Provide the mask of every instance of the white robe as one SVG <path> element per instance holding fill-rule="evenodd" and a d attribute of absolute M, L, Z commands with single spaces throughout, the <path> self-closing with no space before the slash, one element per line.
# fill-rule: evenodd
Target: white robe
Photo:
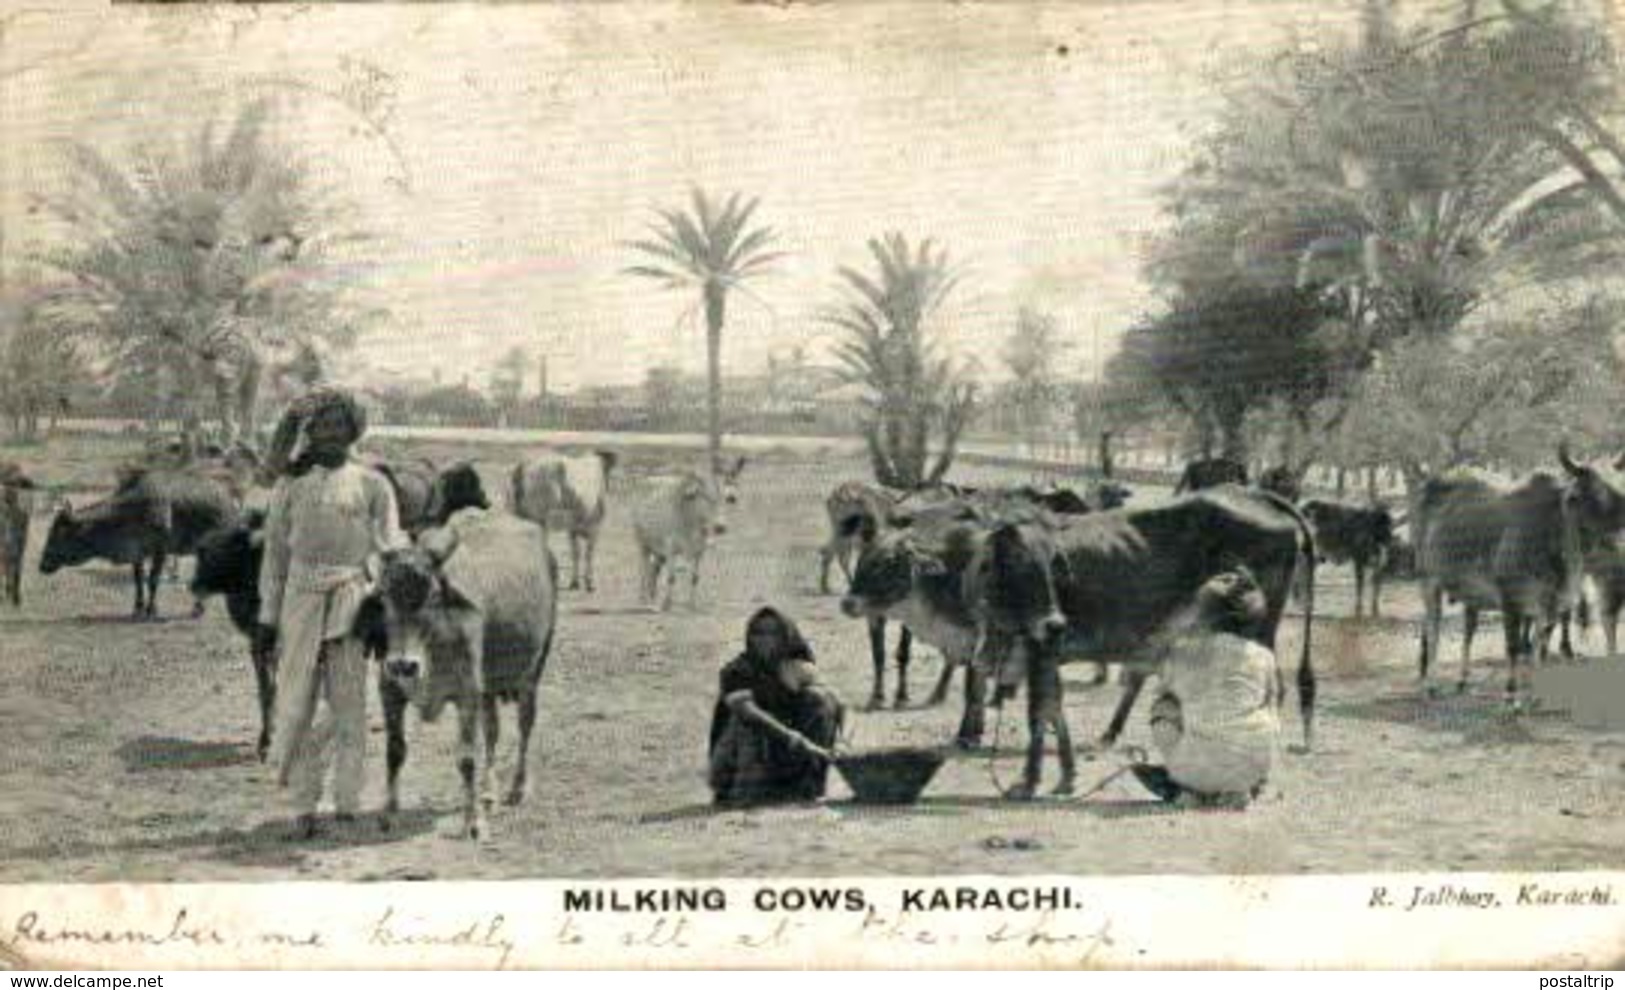
<path fill-rule="evenodd" d="M 278 779 L 285 785 L 315 714 L 319 683 L 316 673 L 324 642 L 350 636 L 361 604 L 369 590 L 368 563 L 379 552 L 409 544 L 400 527 L 394 491 L 383 476 L 359 464 L 348 463 L 333 469 L 314 467 L 299 478 L 282 480 L 275 491 L 265 527 L 265 553 L 260 577 L 261 623 L 277 627 L 279 662 L 271 762 L 278 770 Z M 360 712 L 334 712 L 335 718 L 365 720 L 364 704 Z"/>

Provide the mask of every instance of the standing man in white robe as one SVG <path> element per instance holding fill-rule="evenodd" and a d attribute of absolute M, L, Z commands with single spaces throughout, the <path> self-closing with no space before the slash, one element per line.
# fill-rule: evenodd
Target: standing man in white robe
<path fill-rule="evenodd" d="M 369 565 L 380 552 L 409 543 L 400 528 L 395 494 L 383 475 L 351 460 L 349 451 L 366 429 L 365 412 L 350 393 L 321 386 L 297 400 L 284 415 L 273 439 L 267 466 L 278 478 L 265 528 L 265 554 L 260 576 L 261 624 L 275 632 L 279 659 L 271 761 L 297 815 L 296 837 L 309 839 L 317 833 L 317 813 L 329 767 L 334 771 L 333 797 L 338 822 L 353 822 L 359 811 L 365 760 L 367 659 L 354 627 L 359 609 L 370 587 Z"/>

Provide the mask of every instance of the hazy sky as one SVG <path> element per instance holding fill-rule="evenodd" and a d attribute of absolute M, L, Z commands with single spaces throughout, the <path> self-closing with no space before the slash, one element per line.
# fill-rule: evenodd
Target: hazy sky
<path fill-rule="evenodd" d="M 389 324 L 362 344 L 368 363 L 414 373 L 483 378 L 494 360 L 513 345 L 551 354 L 555 386 L 638 381 L 654 363 L 703 368 L 702 324 L 690 298 L 618 274 L 633 259 L 618 243 L 641 235 L 655 205 L 684 202 L 691 184 L 761 196 L 760 217 L 794 256 L 753 287 L 761 302 L 734 296 L 725 353 L 731 371 L 760 370 L 769 352 L 803 342 L 816 357 L 827 340 L 814 315 L 834 297 L 837 264 L 866 264 L 865 238 L 889 230 L 936 238 L 972 273 L 945 314 L 959 345 L 993 354 L 1024 302 L 1052 311 L 1075 346 L 1068 368 L 1087 371 L 1149 300 L 1138 274 L 1137 244 L 1158 224 L 1154 192 L 1175 174 L 1216 108 L 1212 72 L 1235 69 L 1240 51 L 1349 26 L 1353 2 L 1142 2 L 808 7 L 432 5 L 104 8 L 12 19 L 3 52 L 7 251 L 47 235 L 18 214 L 25 193 L 61 179 L 55 141 L 72 136 L 116 152 L 143 138 L 183 139 L 246 93 L 279 92 L 278 135 L 314 161 L 375 236 L 356 277 L 392 312 Z M 375 71 L 392 94 L 385 131 L 401 157 L 339 101 L 288 84 L 337 93 Z M 410 192 L 390 182 L 406 173 Z"/>

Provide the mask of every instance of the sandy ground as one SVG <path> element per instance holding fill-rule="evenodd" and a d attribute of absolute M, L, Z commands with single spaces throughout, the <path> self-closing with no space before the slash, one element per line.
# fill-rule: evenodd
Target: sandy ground
<path fill-rule="evenodd" d="M 1001 723 L 998 749 L 953 758 L 916 806 L 888 809 L 853 806 L 838 780 L 822 806 L 713 812 L 703 778 L 705 736 L 719 666 L 739 649 L 742 621 L 761 602 L 783 606 L 803 624 L 834 687 L 856 707 L 868 696 L 870 673 L 864 629 L 816 591 L 816 550 L 823 538 L 822 496 L 836 481 L 865 474 L 857 460 L 768 461 L 747 472 L 730 531 L 707 561 L 699 609 L 656 616 L 636 605 L 636 570 L 625 512 L 613 510 L 600 549 L 597 594 L 568 593 L 543 686 L 528 803 L 492 814 L 493 837 L 477 845 L 451 837 L 460 820 L 452 712 L 436 724 L 408 723 L 413 754 L 402 779 L 406 813 L 387 835 L 373 818 L 309 844 L 292 843 L 268 773 L 251 755 L 258 714 L 247 654 L 217 602 L 201 621 L 190 621 L 182 587 L 165 585 L 160 623 L 132 624 L 128 571 L 95 565 L 44 578 L 35 569 L 45 521 L 36 519 L 22 611 L 0 610 L 0 782 L 7 809 L 0 837 L 0 880 L 29 881 L 532 878 L 757 875 L 1244 873 L 1618 868 L 1625 864 L 1625 733 L 1580 729 L 1558 714 L 1508 722 L 1497 706 L 1504 668 L 1495 624 L 1482 631 L 1470 693 L 1426 703 L 1414 691 L 1414 588 L 1391 586 L 1383 620 L 1348 620 L 1353 578 L 1342 568 L 1323 569 L 1316 632 L 1323 701 L 1318 752 L 1285 758 L 1268 799 L 1244 814 L 1166 811 L 1124 778 L 1089 799 L 1010 805 L 996 796 L 1019 772 L 1025 728 L 1013 709 Z M 856 746 L 946 742 L 959 717 L 956 705 L 856 714 L 850 731 Z M 1079 740 L 1099 733 L 1117 693 L 1087 686 L 1088 667 L 1068 671 L 1068 715 Z M 383 739 L 374 697 L 367 804 L 382 804 Z M 924 699 L 940 668 L 934 653 L 922 649 L 911 676 L 914 697 Z M 1084 789 L 1117 765 L 1105 758 L 1080 763 Z M 620 502 L 647 464 L 633 461 L 614 486 Z M 507 711 L 498 773 L 506 775 L 515 734 Z M 1124 741 L 1148 743 L 1145 708 L 1139 709 Z M 1297 622 L 1280 645 L 1295 670 Z M 480 463 L 496 491 L 507 464 Z M 1453 677 L 1459 641 L 1453 628 L 1445 641 Z M 1299 732 L 1294 700 L 1287 735 Z"/>

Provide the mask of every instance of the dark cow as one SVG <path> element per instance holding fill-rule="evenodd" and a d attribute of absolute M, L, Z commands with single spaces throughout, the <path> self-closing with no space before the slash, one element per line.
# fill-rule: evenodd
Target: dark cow
<path fill-rule="evenodd" d="M 1286 465 L 1278 465 L 1265 470 L 1260 477 L 1257 487 L 1281 496 L 1289 501 L 1296 503 L 1301 500 L 1301 474 Z"/>
<path fill-rule="evenodd" d="M 1364 506 L 1331 499 L 1312 499 L 1302 503 L 1301 510 L 1314 528 L 1320 562 L 1353 564 L 1356 582 L 1355 617 L 1361 616 L 1367 574 L 1371 579 L 1370 615 L 1380 615 L 1381 578 L 1386 566 L 1386 558 L 1394 540 L 1394 523 L 1390 511 L 1383 505 Z"/>
<path fill-rule="evenodd" d="M 1617 646 L 1617 629 L 1620 612 L 1625 608 L 1625 550 L 1615 540 L 1608 540 L 1587 548 L 1584 554 L 1584 571 L 1596 596 L 1608 655 L 1615 655 Z M 1577 619 L 1582 631 L 1590 628 L 1593 612 L 1590 595 L 1581 593 L 1572 618 Z M 1561 652 L 1566 658 L 1576 656 L 1571 639 L 1571 615 L 1565 614 L 1562 619 Z"/>
<path fill-rule="evenodd" d="M 263 525 L 265 514 L 260 510 L 250 510 L 239 520 L 211 531 L 200 541 L 191 592 L 201 601 L 218 594 L 224 597 L 231 623 L 246 639 L 255 675 L 261 718 L 261 729 L 256 748 L 259 758 L 264 761 L 271 740 L 276 688 L 277 659 L 274 631 L 258 624 L 260 605 L 259 575 L 263 559 Z M 381 616 L 376 607 L 363 607 L 356 624 L 369 656 L 383 657 L 385 641 Z"/>
<path fill-rule="evenodd" d="M 379 586 L 389 645 L 384 672 L 399 690 L 385 696 L 388 779 L 386 821 L 399 810 L 398 777 L 406 758 L 404 703 L 411 699 L 425 721 L 435 721 L 448 701 L 458 707 L 459 766 L 464 788 L 464 834 L 473 839 L 485 834 L 491 775 L 499 729 L 498 701 L 518 702 L 519 712 L 517 763 L 504 803 L 515 805 L 524 799 L 527 778 L 526 759 L 537 711 L 537 689 L 556 633 L 558 569 L 542 526 L 499 512 L 460 513 L 447 527 L 427 530 L 414 547 L 385 554 Z"/>
<path fill-rule="evenodd" d="M 476 469 L 469 462 L 458 462 L 442 470 L 426 459 L 401 461 L 380 461 L 369 465 L 387 479 L 395 493 L 400 524 L 404 531 L 414 536 L 426 529 L 443 524 L 457 510 L 468 507 L 491 508 Z"/>
<path fill-rule="evenodd" d="M 864 550 L 841 608 L 850 617 L 865 617 L 869 626 L 875 676 L 869 706 L 876 709 L 884 704 L 885 626 L 889 618 L 903 625 L 897 656 L 898 682 L 894 704 L 901 708 L 908 703 L 907 675 L 912 641 L 916 635 L 943 654 L 945 665 L 927 704 L 941 704 L 946 698 L 954 672 L 960 665 L 967 665 L 967 710 L 956 739 L 962 746 L 976 745 L 982 734 L 980 683 L 968 667 L 976 634 L 957 591 L 977 533 L 997 523 L 1014 519 L 1053 526 L 1066 517 L 1028 498 L 1021 490 L 981 490 L 968 497 L 929 495 L 900 501 L 886 525 L 865 519 L 860 535 Z"/>
<path fill-rule="evenodd" d="M 8 462 L 0 462 L 0 596 L 16 607 L 21 608 L 21 581 L 35 487 L 33 481 L 19 468 Z"/>
<path fill-rule="evenodd" d="M 1225 484 L 1247 485 L 1248 477 L 1245 465 L 1236 459 L 1221 456 L 1201 458 L 1188 462 L 1175 488 L 1175 494 L 1193 492 Z"/>
<path fill-rule="evenodd" d="M 1255 576 L 1267 599 L 1266 617 L 1254 638 L 1271 649 L 1299 566 L 1308 570 L 1302 652 L 1297 677 L 1305 750 L 1312 746 L 1315 684 L 1310 645 L 1313 604 L 1314 535 L 1310 526 L 1294 506 L 1274 494 L 1227 485 L 1151 508 L 1121 510 L 1075 518 L 1058 528 L 1015 523 L 998 526 L 983 540 L 968 571 L 965 593 L 986 625 L 988 649 L 976 657 L 1006 684 L 1024 673 L 1028 691 L 1029 746 L 1023 779 L 1008 796 L 1030 799 L 1040 779 L 1046 725 L 1055 728 L 1063 773 L 1058 793 L 1069 793 L 1076 773 L 1062 702 L 1058 664 L 1079 660 L 1124 662 L 1129 675 L 1124 693 L 1102 741 L 1115 742 L 1161 648 L 1162 638 L 1187 613 L 1201 584 L 1220 572 L 1244 565 Z"/>
<path fill-rule="evenodd" d="M 1468 472 L 1457 472 L 1425 481 L 1417 509 L 1417 563 L 1425 608 L 1419 674 L 1426 694 L 1439 693 L 1430 675 L 1437 663 L 1444 596 L 1460 601 L 1465 611 L 1463 661 L 1457 691 L 1466 689 L 1472 637 L 1481 610 L 1501 611 L 1509 666 L 1506 697 L 1515 712 L 1528 704 L 1527 680 L 1532 677 L 1531 663 L 1544 663 L 1550 634 L 1563 613 L 1577 605 L 1585 568 L 1584 548 L 1608 541 L 1625 528 L 1625 495 L 1618 484 L 1592 467 L 1576 464 L 1562 447 L 1558 457 L 1567 477 L 1539 471 L 1516 485 L 1504 486 Z"/>
<path fill-rule="evenodd" d="M 51 524 L 40 563 L 40 571 L 49 576 L 64 567 L 78 566 L 95 559 L 131 564 L 135 580 L 135 618 L 156 618 L 156 595 L 164 562 L 168 557 L 191 555 L 204 534 L 238 517 L 238 503 L 229 490 L 215 480 L 192 470 L 145 470 L 102 502 L 77 511 L 66 502 Z"/>

